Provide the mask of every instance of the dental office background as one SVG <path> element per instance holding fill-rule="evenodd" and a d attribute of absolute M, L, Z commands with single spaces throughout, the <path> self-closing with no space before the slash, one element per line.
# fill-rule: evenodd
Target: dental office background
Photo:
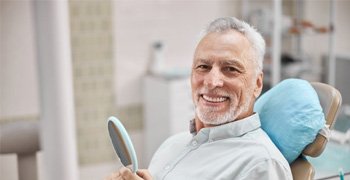
<path fill-rule="evenodd" d="M 0 0 L 0 126 L 21 121 L 37 122 L 40 126 L 40 135 L 47 139 L 41 142 L 42 147 L 52 146 L 55 152 L 62 150 L 67 153 L 51 159 L 71 168 L 71 176 L 60 176 L 76 179 L 101 179 L 120 166 L 120 164 L 109 139 L 106 121 L 109 116 L 117 116 L 124 124 L 130 134 L 136 150 L 141 168 L 146 168 L 153 153 L 165 138 L 177 132 L 187 130 L 188 122 L 194 115 L 191 95 L 189 78 L 193 53 L 200 30 L 210 21 L 217 17 L 232 16 L 242 18 L 255 25 L 263 34 L 267 43 L 267 51 L 264 66 L 265 75 L 264 86 L 266 90 L 285 78 L 293 77 L 329 83 L 339 89 L 343 97 L 343 105 L 337 121 L 333 135 L 323 155 L 315 160 L 316 178 L 336 174 L 339 168 L 350 172 L 350 41 L 350 0 L 260 0 L 205 0 L 147 0 L 143 1 L 129 0 L 48 1 L 20 0 Z M 17 169 L 16 154 L 0 154 L 0 179 L 14 180 L 18 178 Z M 67 116 L 52 117 L 42 109 L 50 108 L 42 105 L 60 99 L 62 108 L 73 106 Z M 50 176 L 46 168 L 63 168 L 58 165 L 52 165 L 45 160 L 45 151 L 38 151 L 38 169 L 39 179 L 46 179 Z M 48 88 L 60 80 L 59 89 L 68 89 L 68 97 Z M 54 100 L 45 102 L 43 92 L 48 93 Z M 44 60 L 45 53 L 51 53 L 54 59 Z M 58 130 L 52 137 L 48 130 Z M 63 143 L 50 142 L 50 137 Z M 49 39 L 49 44 L 43 43 L 45 38 Z"/>

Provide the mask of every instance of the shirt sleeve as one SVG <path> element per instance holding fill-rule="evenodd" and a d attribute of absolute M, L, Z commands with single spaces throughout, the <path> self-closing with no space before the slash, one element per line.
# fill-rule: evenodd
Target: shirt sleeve
<path fill-rule="evenodd" d="M 258 163 L 249 170 L 246 172 L 242 174 L 241 178 L 237 178 L 243 180 L 250 180 L 254 179 L 265 180 L 278 179 L 289 180 L 293 180 L 292 176 L 291 171 L 289 167 L 285 167 L 281 164 L 275 161 L 270 159 L 271 160 L 266 160 L 259 163 Z"/>

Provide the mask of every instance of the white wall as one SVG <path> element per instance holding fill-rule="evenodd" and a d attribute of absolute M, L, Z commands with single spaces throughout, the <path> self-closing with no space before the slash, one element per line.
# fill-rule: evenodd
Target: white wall
<path fill-rule="evenodd" d="M 345 54 L 350 55 L 349 51 L 350 49 L 350 23 L 349 19 L 350 15 L 350 1 L 346 0 L 338 0 L 336 3 L 336 8 L 335 6 L 336 12 L 336 17 L 335 28 L 336 36 L 335 34 L 336 39 L 335 52 L 338 54 Z"/>
<path fill-rule="evenodd" d="M 239 1 L 226 1 L 222 0 L 212 1 L 204 1 L 192 0 L 188 1 L 164 0 L 134 1 L 122 0 L 114 1 L 114 28 L 115 32 L 114 41 L 115 49 L 114 49 L 116 65 L 115 85 L 117 101 L 118 106 L 137 104 L 141 104 L 142 86 L 141 78 L 145 73 L 150 54 L 151 45 L 154 41 L 161 40 L 165 43 L 164 58 L 167 63 L 168 67 L 181 67 L 190 68 L 196 39 L 200 31 L 207 23 L 215 18 L 223 16 L 239 16 L 241 7 Z"/>
<path fill-rule="evenodd" d="M 37 72 L 36 54 L 34 33 L 34 29 L 30 1 L 0 1 L 0 64 L 0 119 L 33 116 L 37 116 L 39 111 L 38 101 Z"/>
<path fill-rule="evenodd" d="M 335 30 L 335 45 L 334 49 L 335 54 L 349 54 L 350 46 L 350 25 L 349 21 L 350 13 L 350 1 L 340 0 L 335 0 L 335 20 L 334 24 Z M 310 21 L 319 26 L 328 26 L 330 17 L 330 0 L 321 0 L 317 1 L 309 0 L 305 2 L 305 7 L 304 11 L 305 15 L 305 19 Z M 328 34 L 320 34 L 318 35 L 306 35 L 302 38 L 304 38 L 303 45 L 304 50 L 310 54 L 316 61 L 320 61 L 322 56 L 328 54 L 329 37 Z"/>

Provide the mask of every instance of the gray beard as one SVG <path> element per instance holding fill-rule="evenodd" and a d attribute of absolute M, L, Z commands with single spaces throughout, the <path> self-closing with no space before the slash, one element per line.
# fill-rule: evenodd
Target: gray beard
<path fill-rule="evenodd" d="M 248 92 L 245 98 L 247 100 L 241 105 L 235 108 L 234 106 L 234 102 L 233 102 L 231 97 L 231 101 L 229 110 L 223 114 L 218 114 L 215 108 L 206 108 L 202 109 L 196 105 L 196 113 L 200 121 L 204 123 L 204 124 L 213 125 L 218 125 L 228 123 L 236 120 L 237 117 L 243 112 L 249 111 L 248 110 L 249 106 L 252 100 L 252 97 L 248 97 L 248 93 L 249 94 Z"/>

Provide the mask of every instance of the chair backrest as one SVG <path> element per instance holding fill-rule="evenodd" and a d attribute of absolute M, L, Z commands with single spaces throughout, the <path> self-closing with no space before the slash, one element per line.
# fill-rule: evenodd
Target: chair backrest
<path fill-rule="evenodd" d="M 340 94 L 338 90 L 331 86 L 323 83 L 316 82 L 312 82 L 311 84 L 317 93 L 320 101 L 321 106 L 325 115 L 326 123 L 331 129 L 335 122 L 337 114 L 340 108 L 342 99 Z M 300 157 L 291 164 L 291 168 L 294 180 L 309 180 L 313 179 L 314 174 L 314 170 L 312 166 L 306 159 Z M 323 151 L 328 141 L 327 138 L 319 134 L 318 134 L 315 140 L 310 144 L 303 150 L 302 154 L 307 156 L 316 157 L 320 155 Z"/>
<path fill-rule="evenodd" d="M 326 123 L 331 128 L 333 127 L 336 119 L 336 117 L 341 105 L 341 99 L 342 101 L 341 95 L 338 90 L 331 86 L 323 83 L 316 82 L 312 82 L 311 84 L 318 94 L 321 106 L 325 115 Z M 310 144 L 304 149 L 303 154 L 308 156 L 315 157 L 319 156 L 323 151 L 327 143 L 327 139 L 323 136 L 319 134 L 316 138 L 313 143 Z"/>

